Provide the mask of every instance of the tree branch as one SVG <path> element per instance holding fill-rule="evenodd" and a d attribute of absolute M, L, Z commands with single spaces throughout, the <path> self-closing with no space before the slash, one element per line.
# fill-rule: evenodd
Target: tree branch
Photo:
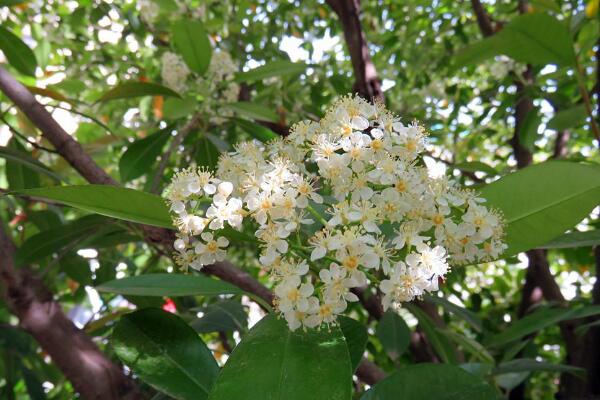
<path fill-rule="evenodd" d="M 141 396 L 132 380 L 124 374 L 120 368 L 105 356 L 89 337 L 79 330 L 63 312 L 60 306 L 38 280 L 24 269 L 16 270 L 13 260 L 15 249 L 11 240 L 0 227 L 0 275 L 4 288 L 4 296 L 10 309 L 19 319 L 19 325 L 33 336 L 73 385 L 75 389 L 83 398 L 100 400 L 141 399 Z"/>
<path fill-rule="evenodd" d="M 361 9 L 359 0 L 326 0 L 327 4 L 331 7 L 338 16 L 342 25 L 345 39 L 349 52 L 354 72 L 355 82 L 353 90 L 364 98 L 373 101 L 382 101 L 384 97 L 381 87 L 381 83 L 377 75 L 376 68 L 371 59 L 365 35 L 362 29 L 360 21 L 360 15 Z"/>
<path fill-rule="evenodd" d="M 494 34 L 494 28 L 491 19 L 489 15 L 479 0 L 471 0 L 472 8 L 475 14 L 477 22 L 479 26 L 481 33 L 486 37 L 490 36 Z"/>

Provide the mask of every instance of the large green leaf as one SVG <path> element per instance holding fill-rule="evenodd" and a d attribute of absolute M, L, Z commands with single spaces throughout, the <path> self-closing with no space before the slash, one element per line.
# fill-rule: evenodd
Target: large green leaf
<path fill-rule="evenodd" d="M 122 182 L 126 182 L 139 177 L 145 173 L 151 171 L 151 167 L 157 159 L 170 136 L 170 128 L 167 128 L 142 139 L 140 139 L 130 144 L 119 160 L 119 170 Z"/>
<path fill-rule="evenodd" d="M 463 171 L 470 172 L 474 173 L 480 171 L 492 176 L 498 175 L 498 171 L 489 165 L 485 163 L 478 161 L 473 161 L 469 162 L 465 162 L 454 164 L 453 168 Z"/>
<path fill-rule="evenodd" d="M 488 340 L 485 344 L 488 346 L 501 346 L 520 339 L 525 336 L 539 331 L 547 327 L 555 325 L 560 322 L 600 314 L 600 306 L 586 306 L 588 307 L 573 308 L 569 309 L 565 308 L 543 308 L 513 323 L 505 329 Z"/>
<path fill-rule="evenodd" d="M 485 60 L 501 54 L 508 56 L 520 62 L 536 65 L 557 64 L 572 67 L 575 63 L 575 53 L 572 39 L 567 26 L 556 18 L 546 13 L 532 13 L 517 16 L 504 26 L 501 31 L 489 37 L 465 47 L 458 52 L 454 60 L 454 66 L 459 67 L 478 64 Z"/>
<path fill-rule="evenodd" d="M 348 348 L 353 371 L 357 368 L 362 358 L 368 339 L 368 333 L 365 325 L 355 320 L 355 319 L 343 316 L 339 316 L 338 319 L 341 330 L 345 338 Z"/>
<path fill-rule="evenodd" d="M 34 77 L 37 64 L 36 58 L 34 53 L 20 38 L 4 27 L 0 26 L 0 48 L 8 61 L 15 69 L 24 74 Z"/>
<path fill-rule="evenodd" d="M 113 100 L 139 97 L 144 96 L 164 96 L 181 97 L 178 93 L 167 87 L 155 83 L 136 81 L 126 81 L 117 85 L 108 91 L 98 99 L 98 102 Z"/>
<path fill-rule="evenodd" d="M 360 400 L 432 400 L 493 400 L 502 398 L 498 392 L 479 377 L 471 374 L 458 367 L 444 364 L 419 364 L 402 368 L 374 386 L 362 396 Z"/>
<path fill-rule="evenodd" d="M 464 351 L 469 353 L 475 358 L 485 363 L 492 365 L 495 363 L 493 356 L 489 353 L 483 345 L 474 339 L 472 338 L 449 329 L 437 329 L 437 331 L 458 345 L 461 346 Z"/>
<path fill-rule="evenodd" d="M 596 230 L 581 232 L 571 232 L 560 236 L 540 247 L 547 249 L 574 248 L 579 247 L 588 247 L 595 246 L 600 244 L 600 230 Z"/>
<path fill-rule="evenodd" d="M 133 222 L 170 228 L 172 227 L 171 218 L 164 200 L 160 197 L 149 193 L 131 189 L 107 185 L 74 185 L 70 186 L 58 186 L 18 190 L 10 193 L 20 195 L 33 196 L 61 203 L 87 211 L 115 218 Z"/>
<path fill-rule="evenodd" d="M 209 399 L 214 400 L 245 400 L 249 398 L 299 400 L 314 399 L 349 400 L 351 396 L 352 371 L 347 346 L 341 331 L 336 326 L 328 329 L 291 332 L 284 320 L 269 315 L 259 322 L 243 339 L 233 352 L 222 370 Z"/>
<path fill-rule="evenodd" d="M 248 102 L 237 102 L 235 103 L 231 103 L 226 105 L 226 107 L 234 111 L 239 115 L 249 118 L 257 120 L 261 120 L 273 122 L 279 122 L 279 117 L 276 112 L 271 109 L 256 103 Z"/>
<path fill-rule="evenodd" d="M 482 188 L 481 195 L 488 200 L 487 204 L 501 210 L 507 223 L 506 243 L 510 246 L 504 255 L 510 255 L 542 245 L 571 228 L 587 216 L 592 209 L 600 203 L 600 166 L 562 161 L 550 161 L 523 169 Z"/>
<path fill-rule="evenodd" d="M 567 25 L 547 13 L 532 13 L 517 16 L 506 25 L 500 33 L 503 43 L 502 47 L 503 53 L 517 61 L 539 65 L 555 63 L 571 67 L 575 62 L 575 54 L 572 40 Z"/>
<path fill-rule="evenodd" d="M 198 20 L 193 21 L 188 19 L 184 19 L 174 23 L 172 28 L 173 42 L 175 47 L 181 55 L 190 69 L 200 75 L 204 74 L 208 68 L 212 54 L 212 50 L 208 36 L 202 24 Z"/>
<path fill-rule="evenodd" d="M 200 295 L 209 296 L 224 294 L 237 294 L 242 292 L 239 288 L 223 281 L 218 280 L 202 275 L 195 275 L 173 274 L 160 273 L 142 275 L 109 281 L 95 288 L 101 292 L 115 293 L 125 295 L 152 296 L 167 296 L 171 297 Z"/>
<path fill-rule="evenodd" d="M 123 316 L 114 328 L 111 342 L 119 358 L 128 366 L 145 382 L 177 399 L 201 400 L 206 399 L 217 376 L 219 369 L 210 351 L 194 330 L 178 317 L 173 314 L 157 309 L 150 308 Z"/>
<path fill-rule="evenodd" d="M 410 343 L 410 337 L 411 333 L 409 328 L 403 318 L 396 313 L 390 310 L 388 310 L 379 321 L 376 330 L 376 334 L 380 341 L 383 347 L 390 356 L 395 359 L 401 356 L 407 349 Z"/>
<path fill-rule="evenodd" d="M 297 63 L 286 60 L 277 60 L 275 61 L 270 61 L 263 65 L 248 71 L 237 74 L 236 79 L 239 82 L 250 82 L 277 76 L 297 75 L 304 72 L 309 65 L 302 63 Z"/>

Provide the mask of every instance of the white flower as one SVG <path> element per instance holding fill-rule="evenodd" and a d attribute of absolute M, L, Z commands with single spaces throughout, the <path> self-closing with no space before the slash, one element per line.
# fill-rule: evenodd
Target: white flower
<path fill-rule="evenodd" d="M 205 265 L 209 265 L 214 263 L 217 261 L 224 261 L 226 254 L 224 248 L 228 246 L 229 242 L 225 237 L 221 237 L 214 239 L 212 233 L 205 232 L 201 234 L 201 236 L 205 243 L 199 242 L 195 247 L 195 252 L 199 257 L 197 266 L 201 267 Z"/>
<path fill-rule="evenodd" d="M 319 276 L 324 285 L 323 290 L 322 288 L 324 298 L 334 301 L 341 299 L 352 302 L 358 301 L 358 297 L 348 289 L 359 286 L 359 283 L 348 277 L 347 270 L 335 263 L 332 262 L 329 269 L 324 269 L 319 272 Z"/>
<path fill-rule="evenodd" d="M 190 72 L 187 66 L 181 57 L 176 54 L 169 52 L 165 52 L 161 59 L 161 77 L 165 84 L 172 89 L 178 92 L 184 92 L 187 87 L 186 81 Z"/>

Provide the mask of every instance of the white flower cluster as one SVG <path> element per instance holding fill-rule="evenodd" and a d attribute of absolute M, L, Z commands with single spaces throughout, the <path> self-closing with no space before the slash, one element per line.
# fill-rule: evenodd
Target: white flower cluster
<path fill-rule="evenodd" d="M 235 151 L 220 158 L 216 175 L 204 170 L 189 169 L 175 175 L 167 194 L 180 233 L 175 245 L 179 264 L 197 269 L 223 259 L 232 228 L 252 232 L 261 249 L 259 260 L 275 280 L 276 305 L 292 329 L 334 323 L 350 302 L 359 300 L 351 289 L 370 284 L 376 285 L 383 294 L 383 308 L 396 307 L 427 292 L 435 291 L 449 269 L 448 258 L 454 265 L 494 259 L 504 251 L 503 224 L 498 213 L 485 207 L 474 192 L 461 189 L 446 178 L 431 179 L 418 156 L 425 146 L 424 130 L 416 125 L 405 125 L 380 104 L 373 105 L 358 97 L 347 96 L 335 103 L 320 122 L 302 122 L 292 127 L 290 136 L 267 143 L 247 142 L 236 145 Z"/>
<path fill-rule="evenodd" d="M 233 115 L 232 110 L 218 106 L 228 103 L 237 102 L 240 88 L 234 80 L 234 74 L 239 70 L 228 52 L 221 50 L 215 50 L 212 55 L 209 67 L 206 76 L 197 81 L 202 91 L 206 96 L 203 106 L 206 112 L 214 114 L 214 110 L 218 110 L 218 116 L 212 115 L 209 122 L 217 125 L 225 122 L 227 118 Z"/>
<path fill-rule="evenodd" d="M 187 87 L 186 82 L 187 78 L 190 73 L 189 69 L 182 58 L 177 54 L 170 52 L 165 52 L 161 58 L 161 75 L 162 79 L 167 86 L 176 91 L 181 93 L 185 91 Z"/>
<path fill-rule="evenodd" d="M 152 25 L 159 15 L 160 13 L 160 7 L 155 1 L 151 0 L 140 0 L 137 2 L 141 19 L 147 24 Z"/>

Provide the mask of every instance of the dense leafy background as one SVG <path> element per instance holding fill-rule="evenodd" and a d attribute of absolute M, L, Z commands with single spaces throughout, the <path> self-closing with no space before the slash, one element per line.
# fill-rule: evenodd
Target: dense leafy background
<path fill-rule="evenodd" d="M 23 83 L 123 188 L 87 186 L 8 98 L 0 94 L 0 187 L 16 195 L 1 197 L 0 218 L 17 245 L 16 263 L 39 276 L 78 327 L 93 337 L 113 360 L 120 360 L 133 372 L 144 393 L 153 398 L 237 399 L 258 388 L 276 398 L 308 398 L 323 382 L 334 398 L 392 399 L 400 393 L 409 398 L 487 399 L 494 395 L 550 400 L 568 381 L 586 374 L 564 339 L 575 340 L 579 352 L 597 327 L 599 310 L 592 297 L 595 274 L 594 246 L 600 244 L 598 209 L 600 194 L 599 152 L 588 109 L 598 119 L 598 1 L 538 0 L 529 2 L 493 1 L 484 4 L 496 33 L 484 39 L 469 1 L 362 1 L 361 22 L 389 107 L 407 122 L 417 119 L 431 131 L 428 164 L 482 192 L 490 203 L 502 209 L 507 219 L 509 250 L 504 260 L 454 269 L 443 284 L 441 297 L 428 298 L 395 314 L 374 315 L 359 304 L 351 306 L 350 317 L 328 332 L 292 335 L 271 315 L 253 326 L 264 313 L 237 288 L 204 276 L 166 275 L 176 268 L 170 258 L 146 242 L 134 222 L 169 227 L 171 222 L 159 195 L 175 170 L 193 163 L 213 168 L 218 157 L 236 142 L 253 138 L 265 141 L 298 120 L 319 118 L 330 101 L 351 91 L 355 78 L 340 22 L 328 4 L 312 1 L 155 1 L 161 11 L 152 23 L 141 18 L 137 2 L 59 1 L 50 2 L 0 1 L 0 42 L 5 68 Z M 0 399 L 71 399 L 74 394 L 70 384 L 0 301 Z M 240 100 L 232 104 L 209 103 L 211 94 L 198 85 L 180 94 L 166 87 L 161 79 L 160 56 L 167 50 L 179 53 L 198 77 L 205 73 L 214 47 L 228 51 L 239 66 Z M 252 261 L 258 249 L 238 237 L 227 259 L 268 286 L 268 281 Z M 358 380 L 352 385 L 350 372 L 364 355 L 391 375 L 370 391 Z M 528 272 L 542 268 L 559 289 L 558 298 L 524 286 Z M 178 146 L 172 134 L 196 119 L 200 120 Z M 223 108 L 234 113 L 221 124 L 211 124 L 209 118 Z M 538 165 L 513 175 L 525 153 Z M 528 256 L 521 252 L 537 246 L 547 249 Z M 524 114 L 519 107 L 525 97 L 532 102 Z M 596 284 L 596 303 L 600 302 L 600 285 Z M 170 149 L 170 159 L 158 161 Z"/>

